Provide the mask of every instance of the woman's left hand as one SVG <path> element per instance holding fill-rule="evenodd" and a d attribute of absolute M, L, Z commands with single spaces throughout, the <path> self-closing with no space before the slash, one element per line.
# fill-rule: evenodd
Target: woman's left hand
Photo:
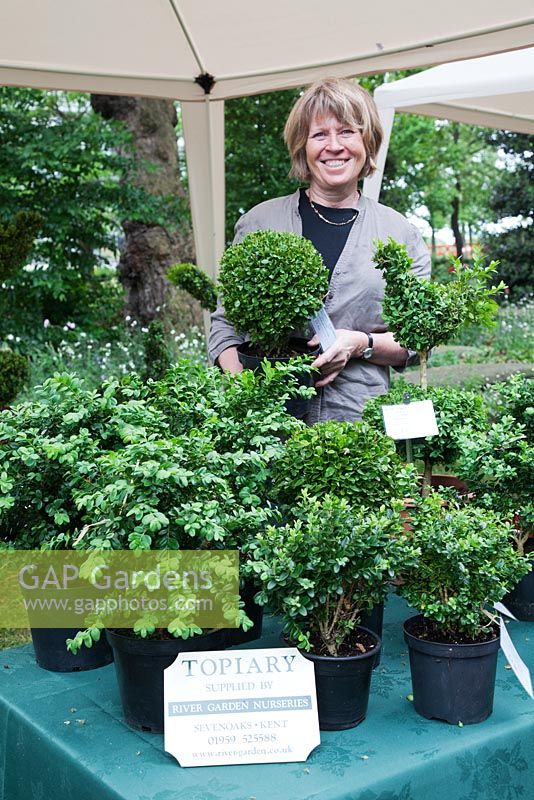
<path fill-rule="evenodd" d="M 316 358 L 312 366 L 321 370 L 321 379 L 315 382 L 315 386 L 319 388 L 332 383 L 346 365 L 351 357 L 360 357 L 364 350 L 368 345 L 368 335 L 360 331 L 353 331 L 346 329 L 337 329 L 335 342 L 323 353 Z M 315 336 L 307 343 L 311 348 L 320 344 L 319 338 Z"/>

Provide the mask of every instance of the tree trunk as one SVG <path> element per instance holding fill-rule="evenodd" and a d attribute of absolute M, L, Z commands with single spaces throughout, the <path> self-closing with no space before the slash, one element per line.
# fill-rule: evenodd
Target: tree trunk
<path fill-rule="evenodd" d="M 123 220 L 125 240 L 118 267 L 120 280 L 126 290 L 125 313 L 143 324 L 147 324 L 161 313 L 170 302 L 173 306 L 172 312 L 181 329 L 193 324 L 202 324 L 202 316 L 199 304 L 181 292 L 175 302 L 170 298 L 170 288 L 165 276 L 169 266 L 174 263 L 193 260 L 193 240 L 189 221 L 176 219 L 176 227 L 171 228 L 136 220 Z M 135 97 L 110 96 L 92 94 L 91 99 L 92 108 L 105 118 L 123 121 L 131 133 L 136 165 L 133 180 L 135 185 L 152 195 L 163 196 L 186 197 L 180 181 L 175 127 L 176 113 L 173 101 Z"/>

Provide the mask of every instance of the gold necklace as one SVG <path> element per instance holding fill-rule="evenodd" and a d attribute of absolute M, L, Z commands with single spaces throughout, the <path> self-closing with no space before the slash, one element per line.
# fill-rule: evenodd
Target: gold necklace
<path fill-rule="evenodd" d="M 344 226 L 349 224 L 355 221 L 358 215 L 358 210 L 356 210 L 353 216 L 349 219 L 343 222 L 336 222 L 329 220 L 321 214 L 317 208 L 309 195 L 306 195 L 308 199 L 310 206 L 320 219 L 326 223 L 330 225 L 337 226 Z"/>

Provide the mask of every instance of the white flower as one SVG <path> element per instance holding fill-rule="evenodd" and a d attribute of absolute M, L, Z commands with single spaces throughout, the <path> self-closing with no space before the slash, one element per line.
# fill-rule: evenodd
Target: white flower
<path fill-rule="evenodd" d="M 75 329 L 76 325 L 74 322 L 66 322 L 67 328 L 68 328 L 72 330 Z"/>
<path fill-rule="evenodd" d="M 128 314 L 125 318 L 125 321 L 128 322 L 131 320 L 131 316 L 129 315 Z"/>
<path fill-rule="evenodd" d="M 44 328 L 48 328 L 50 326 L 50 322 L 49 319 L 45 319 L 43 322 L 43 326 Z"/>
<path fill-rule="evenodd" d="M 144 333 L 148 333 L 148 328 L 146 327 L 142 327 L 141 330 Z"/>
<path fill-rule="evenodd" d="M 6 337 L 8 341 L 13 341 L 15 338 L 13 334 L 8 334 Z"/>

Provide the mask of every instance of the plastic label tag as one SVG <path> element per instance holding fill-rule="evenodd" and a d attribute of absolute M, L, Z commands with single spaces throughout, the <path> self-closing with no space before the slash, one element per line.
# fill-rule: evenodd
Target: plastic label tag
<path fill-rule="evenodd" d="M 320 311 L 310 320 L 309 324 L 313 331 L 319 338 L 323 352 L 329 348 L 334 342 L 336 338 L 336 331 L 324 307 L 322 307 Z"/>

